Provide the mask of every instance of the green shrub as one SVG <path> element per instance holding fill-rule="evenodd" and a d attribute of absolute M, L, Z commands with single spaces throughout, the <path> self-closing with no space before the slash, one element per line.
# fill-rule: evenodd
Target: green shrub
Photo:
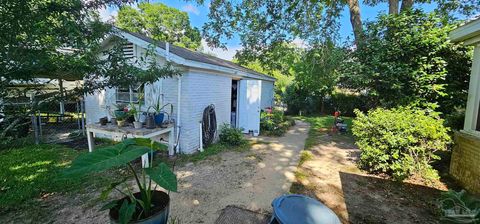
<path fill-rule="evenodd" d="M 447 132 L 450 130 L 443 125 L 443 120 L 439 118 L 436 113 L 428 113 L 422 110 L 407 108 L 387 109 L 377 108 L 365 114 L 357 110 L 355 112 L 357 117 L 353 122 L 352 132 L 356 138 L 356 143 L 361 150 L 359 166 L 368 171 L 378 173 L 384 173 L 390 175 L 395 179 L 402 180 L 413 175 L 419 175 L 426 179 L 438 179 L 438 172 L 432 168 L 430 164 L 432 160 L 437 160 L 440 158 L 434 153 L 438 150 L 446 150 L 451 139 Z"/>
<path fill-rule="evenodd" d="M 219 139 L 220 137 L 220 143 L 232 146 L 237 146 L 241 145 L 246 144 L 246 141 L 243 134 L 241 129 L 236 128 L 232 127 L 228 124 L 223 124 L 220 129 Z"/>
<path fill-rule="evenodd" d="M 461 108 L 457 107 L 452 109 L 452 113 L 451 111 L 450 113 L 445 115 L 445 125 L 453 130 L 459 130 L 463 129 L 465 117 L 465 108 Z"/>
<path fill-rule="evenodd" d="M 281 136 L 287 131 L 289 127 L 293 126 L 295 123 L 294 119 L 284 116 L 283 112 L 274 110 L 271 113 L 267 112 L 262 112 L 261 114 L 260 125 L 260 130 L 261 134 L 265 135 L 274 136 Z"/>

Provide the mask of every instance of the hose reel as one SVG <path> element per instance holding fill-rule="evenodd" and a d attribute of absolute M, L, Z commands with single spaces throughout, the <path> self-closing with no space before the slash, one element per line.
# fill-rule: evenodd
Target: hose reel
<path fill-rule="evenodd" d="M 215 136 L 217 128 L 217 123 L 216 118 L 215 107 L 212 103 L 204 109 L 202 121 L 202 133 L 203 147 L 206 147 L 213 143 Z"/>

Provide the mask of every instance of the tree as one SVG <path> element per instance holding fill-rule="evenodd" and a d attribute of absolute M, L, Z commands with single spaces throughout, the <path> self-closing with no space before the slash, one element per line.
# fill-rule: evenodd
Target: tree
<path fill-rule="evenodd" d="M 310 100 L 304 99 L 305 102 L 311 101 L 315 103 L 312 104 L 304 104 L 303 107 L 310 107 L 315 111 L 323 113 L 325 107 L 324 103 L 326 98 L 331 96 L 337 86 L 339 77 L 339 69 L 344 59 L 345 54 L 343 49 L 338 47 L 332 42 L 327 42 L 325 43 L 311 48 L 313 49 L 306 50 L 299 61 L 294 65 L 295 77 L 294 83 L 295 83 L 297 87 L 301 87 L 302 91 L 307 95 Z"/>
<path fill-rule="evenodd" d="M 37 78 L 46 78 L 76 80 L 85 79 L 88 84 L 82 91 L 92 93 L 102 88 L 123 84 L 127 84 L 140 79 L 151 81 L 159 78 L 163 75 L 173 75 L 178 74 L 169 67 L 156 64 L 147 58 L 140 60 L 146 63 L 147 70 L 137 69 L 123 57 L 122 41 L 116 41 L 113 48 L 105 51 L 101 45 L 106 35 L 110 35 L 114 31 L 109 24 L 102 23 L 99 19 L 97 9 L 111 5 L 121 6 L 129 0 L 97 0 L 93 1 L 73 0 L 43 1 L 30 0 L 20 1 L 9 0 L 3 1 L 0 10 L 0 43 L 1 48 L 0 55 L 0 134 L 1 142 L 5 143 L 4 138 L 11 133 L 15 134 L 15 127 L 31 121 L 27 119 L 31 111 L 35 111 L 42 104 L 55 98 L 50 96 L 27 108 L 13 108 L 13 113 L 7 113 L 7 109 L 15 106 L 14 101 L 18 96 L 15 91 L 9 91 L 8 87 L 15 83 L 23 83 L 27 82 L 35 84 Z M 103 53 L 106 57 L 99 57 Z M 98 79 L 98 77 L 105 77 L 105 79 Z M 139 77 L 132 75 L 137 73 Z"/>
<path fill-rule="evenodd" d="M 466 92 L 461 90 L 468 89 L 470 54 L 471 49 L 448 41 L 448 34 L 454 28 L 454 24 L 445 24 L 443 17 L 439 17 L 436 13 L 427 14 L 418 10 L 396 15 L 383 15 L 379 17 L 378 21 L 367 24 L 366 28 L 364 45 L 349 54 L 350 60 L 346 62 L 342 84 L 354 89 L 358 92 L 363 92 L 367 94 L 373 106 L 394 107 L 400 105 L 408 105 L 412 104 L 423 107 L 436 108 L 440 106 L 440 112 L 449 113 L 457 105 L 464 105 L 466 98 Z"/>
<path fill-rule="evenodd" d="M 223 40 L 231 38 L 234 34 L 238 34 L 244 48 L 256 52 L 261 52 L 273 43 L 290 41 L 297 37 L 311 43 L 320 43 L 326 40 L 335 40 L 339 24 L 338 19 L 342 10 L 346 5 L 349 9 L 351 25 L 353 29 L 356 44 L 362 43 L 364 27 L 361 17 L 361 8 L 358 0 L 327 1 L 328 0 L 296 1 L 256 0 L 231 1 L 213 0 L 210 5 L 209 20 L 203 27 L 204 35 L 208 43 L 212 46 L 224 46 Z M 477 0 L 437 0 L 431 1 L 419 0 L 418 3 L 437 3 L 436 11 L 441 14 L 450 16 L 460 14 L 470 15 L 480 11 L 480 5 Z M 414 6 L 415 0 L 402 0 L 400 13 L 409 12 Z M 389 0 L 389 12 L 393 15 L 398 14 L 399 0 Z M 364 0 L 365 4 L 372 6 L 387 0 Z M 196 0 L 201 4 L 204 0 Z"/>
<path fill-rule="evenodd" d="M 146 2 L 138 4 L 138 10 L 130 6 L 125 6 L 120 9 L 116 23 L 118 27 L 129 31 L 144 34 L 156 40 L 165 41 L 169 42 L 175 45 L 187 48 L 194 50 L 198 49 L 201 43 L 201 38 L 199 30 L 191 26 L 189 18 L 187 13 L 160 3 L 151 3 Z"/>

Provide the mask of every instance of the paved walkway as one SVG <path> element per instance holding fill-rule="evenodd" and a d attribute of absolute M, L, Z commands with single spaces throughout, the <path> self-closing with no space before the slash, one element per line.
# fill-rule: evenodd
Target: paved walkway
<path fill-rule="evenodd" d="M 183 223 L 213 223 L 220 214 L 223 209 L 230 205 L 238 206 L 253 210 L 271 212 L 271 200 L 288 192 L 292 183 L 295 179 L 294 175 L 299 159 L 301 150 L 303 150 L 309 127 L 305 122 L 297 121 L 296 125 L 289 130 L 283 137 L 276 138 L 272 137 L 262 137 L 250 138 L 261 143 L 253 146 L 251 151 L 242 153 L 236 152 L 227 152 L 205 161 L 195 164 L 189 164 L 176 170 L 179 181 L 179 193 L 172 193 L 171 217 L 177 218 Z"/>

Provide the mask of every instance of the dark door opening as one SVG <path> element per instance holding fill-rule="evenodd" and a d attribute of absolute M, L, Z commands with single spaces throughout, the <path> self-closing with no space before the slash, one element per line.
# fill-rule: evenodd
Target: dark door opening
<path fill-rule="evenodd" d="M 238 97 L 238 80 L 232 80 L 231 104 L 231 126 L 233 127 L 237 127 L 237 117 Z"/>

